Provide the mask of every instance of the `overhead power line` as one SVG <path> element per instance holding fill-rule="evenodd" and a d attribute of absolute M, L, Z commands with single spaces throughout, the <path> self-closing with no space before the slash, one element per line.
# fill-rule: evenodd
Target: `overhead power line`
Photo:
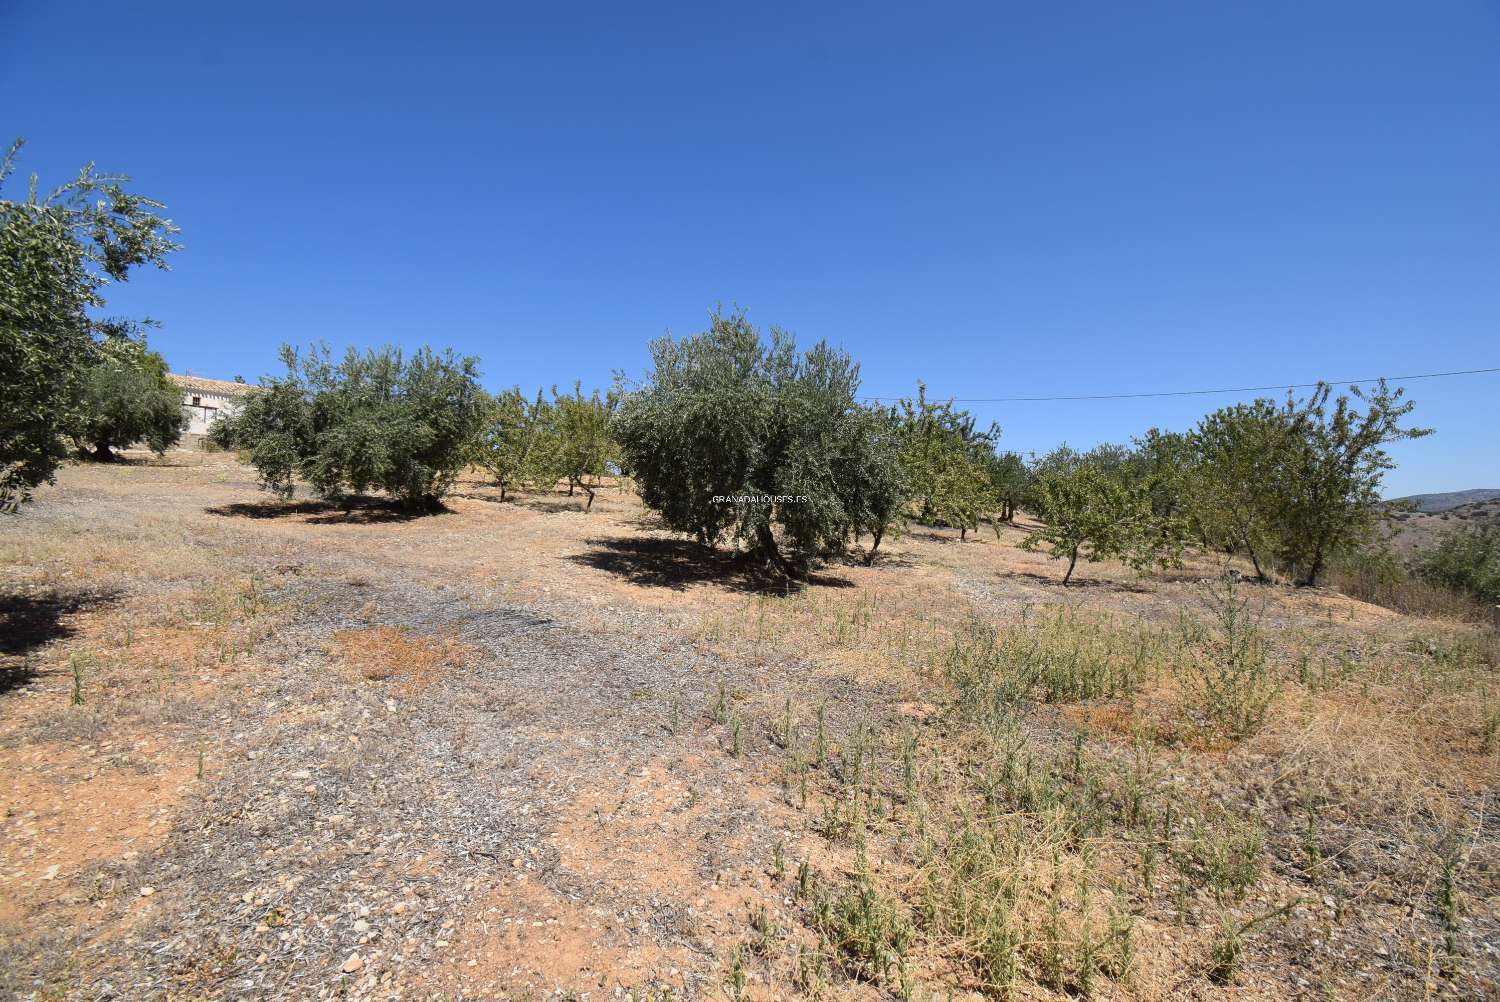
<path fill-rule="evenodd" d="M 1333 386 L 1374 383 L 1381 379 L 1394 382 L 1500 372 L 1500 367 L 1493 367 L 1444 372 L 1337 380 L 1326 380 L 1304 383 L 1293 383 L 1231 388 L 1146 392 L 1075 395 L 997 397 L 993 398 L 941 398 L 960 403 L 991 403 L 1104 400 L 1173 397 L 1302 389 L 1315 387 L 1322 384 Z M 894 402 L 903 398 L 864 396 L 859 399 L 878 402 Z"/>

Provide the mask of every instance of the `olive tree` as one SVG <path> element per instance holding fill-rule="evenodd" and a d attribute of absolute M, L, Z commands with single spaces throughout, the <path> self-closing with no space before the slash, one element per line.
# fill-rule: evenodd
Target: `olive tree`
<path fill-rule="evenodd" d="M 865 555 L 865 564 L 873 564 L 879 547 L 887 534 L 904 528 L 909 497 L 909 486 L 901 455 L 901 428 L 896 414 L 888 408 L 860 407 L 852 417 L 848 434 L 839 441 L 834 459 L 839 481 L 849 485 L 846 504 L 850 535 L 855 538 L 868 532 L 872 541 Z"/>
<path fill-rule="evenodd" d="M 211 437 L 219 445 L 247 450 L 264 488 L 290 498 L 297 478 L 306 482 L 319 497 L 334 498 L 380 488 L 409 509 L 435 509 L 463 467 L 484 415 L 475 359 L 424 347 L 408 358 L 394 346 L 360 352 L 352 348 L 335 364 L 325 345 L 302 352 L 283 346 L 287 375 L 263 381 L 264 390 L 250 397 L 238 414 L 217 421 Z"/>
<path fill-rule="evenodd" d="M 652 368 L 640 385 L 622 401 L 612 426 L 624 465 L 635 479 L 643 500 L 673 530 L 692 534 L 706 547 L 730 538 L 753 558 L 783 572 L 796 571 L 818 556 L 842 551 L 852 530 L 873 518 L 872 487 L 864 480 L 878 467 L 859 461 L 885 438 L 869 436 L 868 418 L 856 402 L 859 369 L 847 354 L 822 343 L 801 353 L 790 335 L 777 329 L 765 340 L 742 313 L 714 313 L 707 331 L 680 339 L 662 338 L 651 344 Z"/>
<path fill-rule="evenodd" d="M 985 458 L 985 468 L 988 475 L 991 496 L 996 506 L 995 516 L 998 522 L 1013 523 L 1017 511 L 1025 496 L 1029 485 L 1030 474 L 1022 457 L 1016 452 L 992 453 Z"/>
<path fill-rule="evenodd" d="M 125 280 L 135 267 L 146 265 L 167 269 L 166 257 L 180 247 L 171 239 L 178 229 L 159 213 L 162 204 L 125 190 L 126 175 L 98 173 L 90 163 L 72 180 L 44 194 L 33 174 L 22 199 L 0 198 L 0 511 L 15 511 L 39 484 L 50 481 L 66 452 L 62 438 L 76 414 L 85 379 L 96 353 L 96 326 L 88 311 L 104 306 L 104 290 L 110 283 Z M 12 175 L 22 141 L 16 140 L 0 162 L 0 191 Z"/>
<path fill-rule="evenodd" d="M 85 374 L 80 401 L 68 432 L 82 453 L 87 447 L 89 457 L 101 462 L 117 459 L 113 451 L 141 441 L 159 455 L 178 442 L 189 420 L 183 410 L 181 393 L 167 378 L 167 364 L 161 355 L 148 349 L 144 339 L 129 336 L 129 325 L 121 325 L 96 348 L 94 362 Z"/>

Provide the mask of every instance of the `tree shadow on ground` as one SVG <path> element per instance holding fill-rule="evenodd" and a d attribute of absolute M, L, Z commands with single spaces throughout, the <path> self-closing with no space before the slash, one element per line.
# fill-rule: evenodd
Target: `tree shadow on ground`
<path fill-rule="evenodd" d="M 568 557 L 577 563 L 617 575 L 636 585 L 682 591 L 695 584 L 715 585 L 730 591 L 771 595 L 796 594 L 810 587 L 849 588 L 855 584 L 844 577 L 812 573 L 796 578 L 789 578 L 768 570 L 739 554 L 727 554 L 709 550 L 689 540 L 664 538 L 635 538 L 613 539 L 597 538 L 585 541 L 593 549 Z"/>
<path fill-rule="evenodd" d="M 560 500 L 532 497 L 514 498 L 510 501 L 518 506 L 545 513 L 574 512 L 584 512 L 587 497 L 581 495 L 576 498 Z"/>
<path fill-rule="evenodd" d="M 119 589 L 80 589 L 69 591 L 50 591 L 32 594 L 0 594 L 0 694 L 26 684 L 36 676 L 28 656 L 38 648 L 73 635 L 75 630 L 67 621 L 68 617 L 111 604 L 119 599 Z"/>
<path fill-rule="evenodd" d="M 584 512 L 587 499 L 587 495 L 579 495 L 571 499 L 563 495 L 551 498 L 537 495 L 511 493 L 502 500 L 497 494 L 486 494 L 470 492 L 454 492 L 453 497 L 493 504 L 502 504 L 529 509 L 549 514 L 563 512 Z"/>
<path fill-rule="evenodd" d="M 970 540 L 961 540 L 956 530 L 947 530 L 935 528 L 922 527 L 909 530 L 906 535 L 911 538 L 924 540 L 941 544 L 953 545 Z"/>
<path fill-rule="evenodd" d="M 915 567 L 917 562 L 905 555 L 898 554 L 885 550 L 876 550 L 872 560 L 868 548 L 856 547 L 847 554 L 843 561 L 845 565 L 878 569 L 883 568 L 897 569 Z"/>
<path fill-rule="evenodd" d="M 1154 591 L 1146 582 L 1126 582 L 1077 576 L 1076 571 L 1074 578 L 1065 586 L 1068 591 L 1089 589 L 1137 594 L 1150 594 Z M 1026 578 L 1043 585 L 1060 589 L 1064 588 L 1061 572 L 1051 575 L 1027 571 L 1015 571 L 1000 576 Z"/>
<path fill-rule="evenodd" d="M 205 508 L 206 513 L 223 517 L 258 519 L 272 519 L 305 516 L 308 524 L 373 524 L 409 521 L 446 513 L 451 510 L 441 505 L 432 509 L 410 509 L 389 498 L 359 496 L 336 502 L 319 500 L 243 502 Z"/>

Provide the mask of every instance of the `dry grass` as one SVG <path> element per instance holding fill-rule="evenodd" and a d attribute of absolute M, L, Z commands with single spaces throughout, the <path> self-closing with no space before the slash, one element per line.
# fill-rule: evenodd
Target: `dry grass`
<path fill-rule="evenodd" d="M 6 662 L 35 676 L 23 694 L 1 693 L 0 766 L 10 770 L 0 922 L 8 931 L 49 922 L 109 938 L 132 926 L 108 926 L 68 877 L 89 869 L 114 875 L 116 898 L 135 893 L 122 854 L 153 851 L 167 832 L 205 823 L 193 798 L 201 762 L 209 780 L 230 767 L 233 731 L 260 714 L 314 728 L 339 701 L 400 694 L 431 706 L 512 706 L 544 736 L 506 749 L 500 762 L 524 761 L 528 787 L 508 772 L 506 799 L 557 786 L 568 798 L 549 813 L 551 858 L 499 859 L 502 880 L 477 883 L 447 920 L 461 952 L 402 972 L 399 983 L 430 991 L 582 991 L 673 984 L 694 997 L 973 998 L 1439 998 L 1485 997 L 1498 966 L 1483 945 L 1500 935 L 1500 851 L 1491 819 L 1500 771 L 1500 700 L 1495 638 L 1438 608 L 1414 616 L 1331 592 L 1245 585 L 1256 632 L 1248 670 L 1264 673 L 1265 707 L 1226 727 L 1203 692 L 1203 670 L 1233 663 L 1202 593 L 1223 568 L 1207 558 L 1164 577 L 1141 579 L 1122 566 L 1088 566 L 1081 587 L 1061 589 L 1056 565 L 1014 547 L 1024 526 L 966 542 L 925 530 L 888 543 L 882 562 L 824 567 L 809 586 L 776 594 L 724 576 L 653 525 L 631 495 L 606 490 L 586 516 L 579 498 L 524 496 L 503 504 L 485 484 L 465 481 L 445 514 L 425 519 L 345 518 L 310 505 L 265 505 L 230 456 L 195 456 L 184 464 L 70 470 L 46 503 L 46 532 L 0 534 L 4 590 L 27 611 L 36 640 Z M 707 664 L 698 690 L 617 689 L 605 664 L 588 686 L 619 701 L 578 723 L 575 693 L 476 695 L 473 678 L 495 664 L 443 626 L 410 620 L 372 596 L 305 639 L 293 629 L 313 611 L 275 600 L 294 585 L 381 595 L 386 580 L 443 600 L 515 602 L 620 648 L 696 646 Z M 661 705 L 649 753 L 610 746 L 600 723 L 645 702 Z M 85 804 L 126 768 L 137 778 L 118 784 L 121 840 L 90 831 Z M 264 653 L 270 645 L 321 680 L 311 703 L 292 703 Z M 435 755 L 463 759 L 483 740 L 464 724 Z M 565 757 L 598 746 L 606 764 L 583 778 Z M 213 953 L 207 985 L 250 961 Z M 361 757 L 347 746 L 324 763 L 343 770 Z M 240 762 L 241 782 L 281 783 Z M 637 911 L 599 907 L 613 895 L 635 899 Z M 74 669 L 83 680 L 83 706 L 69 705 Z"/>

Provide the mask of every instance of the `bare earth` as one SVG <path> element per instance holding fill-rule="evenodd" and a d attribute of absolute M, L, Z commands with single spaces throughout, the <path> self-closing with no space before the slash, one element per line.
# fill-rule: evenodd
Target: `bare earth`
<path fill-rule="evenodd" d="M 233 457 L 183 452 L 127 465 L 70 467 L 20 516 L 0 525 L 0 991 L 18 999 L 237 999 L 988 998 L 1002 994 L 965 937 L 921 909 L 942 870 L 922 840 L 977 808 L 993 749 L 979 751 L 943 666 L 965 624 L 1095 623 L 1111 651 L 1128 630 L 1175 638 L 1218 565 L 1206 558 L 1144 581 L 1115 566 L 1081 566 L 1082 587 L 1059 588 L 1060 567 L 1016 548 L 1023 528 L 969 536 L 921 529 L 885 545 L 881 562 L 829 565 L 805 589 L 776 592 L 659 528 L 633 495 L 609 486 L 588 513 L 563 493 L 499 500 L 496 489 L 465 480 L 443 514 L 408 520 L 377 504 L 342 509 L 268 499 Z M 1212 736 L 1195 723 L 1180 676 L 1152 667 L 1131 693 L 1035 702 L 1015 732 L 1049 776 L 1096 775 L 1104 792 L 1136 769 L 1162 813 L 1127 825 L 1113 807 L 1098 828 L 1054 836 L 1013 870 L 1034 883 L 1014 998 L 1473 999 L 1500 994 L 1499 691 L 1492 639 L 1473 626 L 1411 619 L 1328 592 L 1252 587 L 1281 683 L 1263 728 L 1242 742 Z M 897 972 L 822 938 L 817 901 L 834 902 L 863 869 L 918 930 Z M 1245 824 L 1265 832 L 1242 888 L 1188 879 L 1208 835 L 1184 835 L 1191 816 L 1229 840 Z M 1053 971 L 1055 943 L 1084 944 L 1104 914 L 1129 925 L 1130 953 L 1091 976 Z M 1214 937 L 1243 925 L 1243 957 L 1227 975 L 1215 970 Z M 1074 800 L 1052 809 L 1004 808 L 1020 832 Z M 868 741 L 873 764 L 851 778 L 850 751 Z M 852 831 L 832 822 L 845 802 L 861 809 Z M 1042 938 L 1049 895 L 1068 906 Z"/>

